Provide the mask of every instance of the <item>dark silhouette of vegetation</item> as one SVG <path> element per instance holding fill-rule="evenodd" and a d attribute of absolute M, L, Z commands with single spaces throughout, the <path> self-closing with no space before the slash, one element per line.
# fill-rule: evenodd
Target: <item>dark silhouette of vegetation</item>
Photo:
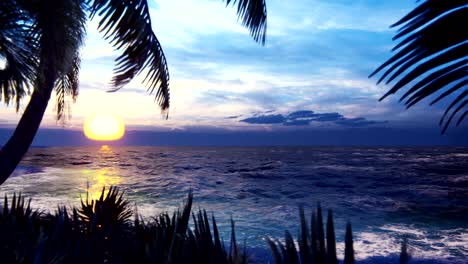
<path fill-rule="evenodd" d="M 279 240 L 274 241 L 269 238 L 267 240 L 272 252 L 274 263 L 279 264 L 293 264 L 298 263 L 305 264 L 309 264 L 313 263 L 318 264 L 334 264 L 338 263 L 336 252 L 336 244 L 333 220 L 333 215 L 331 210 L 328 211 L 327 222 L 327 237 L 325 242 L 325 239 L 323 229 L 322 211 L 320 204 L 317 207 L 317 212 L 312 212 L 311 225 L 311 231 L 308 230 L 303 207 L 299 207 L 300 225 L 300 229 L 298 242 L 299 252 L 296 249 L 294 240 L 287 230 L 285 234 L 285 245 L 278 241 Z M 300 255 L 300 261 L 296 256 Z"/>
<path fill-rule="evenodd" d="M 466 0 L 454 0 L 448 1 L 426 0 L 391 27 L 401 27 L 393 40 L 403 39 L 391 51 L 398 51 L 370 75 L 370 78 L 379 72 L 383 72 L 377 84 L 384 81 L 387 85 L 394 80 L 398 80 L 392 87 L 380 100 L 381 100 L 405 87 L 409 87 L 400 99 L 409 108 L 429 96 L 440 93 L 430 104 L 432 105 L 451 95 L 456 96 L 447 108 L 440 120 L 443 134 L 455 116 L 459 113 L 456 123 L 457 127 L 467 115 L 468 93 L 467 87 L 468 83 L 467 77 L 468 69 L 466 58 L 468 54 L 468 35 L 465 24 L 468 13 Z"/>
<path fill-rule="evenodd" d="M 317 213 L 312 212 L 311 225 L 310 233 L 307 226 L 303 207 L 299 207 L 300 224 L 300 230 L 298 238 L 298 250 L 296 249 L 294 240 L 289 231 L 285 231 L 285 240 L 284 244 L 277 240 L 273 240 L 270 238 L 266 238 L 268 244 L 271 250 L 273 262 L 276 264 L 335 264 L 339 263 L 336 253 L 336 242 L 332 211 L 328 209 L 327 224 L 327 229 L 326 248 L 325 243 L 323 248 L 319 246 L 320 242 L 317 235 L 323 227 L 323 221 L 319 218 L 322 216 L 320 203 L 316 208 Z M 343 264 L 353 264 L 355 262 L 351 224 L 348 222 L 346 227 L 344 261 Z M 400 263 L 408 264 L 410 258 L 407 249 L 407 241 L 406 237 L 402 244 L 400 255 Z"/>
<path fill-rule="evenodd" d="M 84 262 L 99 263 L 203 263 L 241 264 L 250 262 L 246 250 L 246 241 L 241 249 L 236 239 L 234 222 L 231 218 L 231 236 L 229 250 L 225 248 L 226 243 L 221 239 L 214 215 L 209 218 L 205 209 L 192 212 L 193 194 L 189 193 L 188 198 L 182 208 L 171 215 L 163 213 L 146 222 L 135 210 L 131 210 L 128 202 L 118 188 L 110 187 L 108 191 L 104 188 L 98 200 L 82 200 L 80 208 L 72 208 L 70 213 L 66 207 L 58 207 L 55 214 L 45 214 L 31 208 L 30 204 L 31 200 L 27 201 L 20 195 L 14 194 L 11 201 L 5 196 L 3 206 L 0 211 L 0 254 L 2 263 L 80 263 Z M 332 211 L 328 210 L 326 248 L 318 248 L 317 234 L 320 227 L 317 223 L 324 223 L 319 219 L 321 207 L 317 206 L 317 213 L 312 212 L 311 229 L 309 231 L 303 208 L 299 208 L 300 222 L 300 232 L 298 238 L 298 252 L 293 236 L 286 230 L 284 244 L 277 240 L 265 238 L 271 250 L 273 263 L 296 264 L 337 264 L 336 245 Z M 351 224 L 347 223 L 346 231 L 344 264 L 354 263 L 354 254 Z M 407 239 L 405 238 L 402 244 L 399 263 L 409 263 L 410 257 L 407 251 Z M 192 224 L 190 229 L 190 218 L 192 218 Z M 134 222 L 130 221 L 133 214 Z"/>
<path fill-rule="evenodd" d="M 313 249 L 314 247 L 312 243 L 311 238 L 313 238 L 312 234 L 311 233 L 309 238 L 309 232 L 307 228 L 307 224 L 303 207 L 299 207 L 300 216 L 301 230 L 299 238 L 299 244 L 300 248 L 304 249 L 299 252 L 300 254 L 301 263 L 308 263 L 312 262 L 313 258 Z M 312 230 L 314 230 L 315 226 L 312 222 Z"/>
<path fill-rule="evenodd" d="M 317 210 L 317 225 L 318 245 L 318 249 L 317 253 L 318 257 L 318 263 L 322 263 L 325 262 L 326 258 L 326 253 L 325 240 L 323 224 L 322 211 L 321 205 L 319 204 L 318 203 Z"/>
<path fill-rule="evenodd" d="M 2 0 L 0 4 L 0 58 L 6 61 L 5 67 L 0 69 L 0 94 L 3 101 L 8 104 L 14 100 L 18 111 L 20 100 L 32 90 L 31 98 L 12 136 L 0 151 L 0 185 L 6 180 L 19 163 L 31 144 L 39 127 L 53 91 L 55 90 L 57 99 L 56 106 L 58 120 L 63 119 L 67 106 L 66 96 L 71 96 L 74 101 L 78 94 L 78 77 L 80 65 L 80 57 L 79 50 L 84 41 L 87 19 L 99 18 L 99 30 L 115 49 L 123 51 L 115 61 L 114 75 L 111 81 L 113 87 L 112 91 L 117 91 L 139 74 L 145 74 L 144 83 L 149 93 L 155 93 L 155 98 L 167 119 L 169 104 L 169 74 L 166 59 L 161 46 L 152 28 L 147 0 L 120 1 L 102 0 L 50 0 L 46 1 Z M 266 26 L 266 7 L 265 0 L 226 0 L 226 5 L 233 5 L 237 7 L 237 13 L 243 25 L 247 27 L 255 41 L 265 44 Z"/>
<path fill-rule="evenodd" d="M 400 264 L 408 264 L 411 258 L 410 254 L 408 252 L 408 241 L 406 236 L 403 241 L 401 246 L 400 259 Z"/>
<path fill-rule="evenodd" d="M 239 248 L 236 241 L 233 220 L 230 250 L 226 251 L 224 241 L 220 238 L 214 216 L 210 225 L 206 211 L 200 210 L 197 214 L 193 213 L 193 229 L 188 228 L 193 198 L 191 192 L 181 211 L 176 211 L 171 216 L 167 213 L 163 213 L 156 217 L 152 221 L 146 222 L 135 212 L 135 220 L 132 224 L 130 220 L 132 213 L 127 202 L 118 188 L 111 187 L 107 193 L 103 190 L 99 199 L 82 201 L 80 209 L 73 208 L 70 214 L 65 207 L 59 207 L 54 214 L 43 214 L 37 211 L 33 211 L 30 206 L 30 201 L 26 202 L 21 195 L 14 195 L 10 204 L 6 195 L 3 207 L 0 213 L 0 254 L 2 263 L 81 263 L 85 262 L 98 263 L 217 263 L 227 264 L 234 263 L 239 264 L 248 262 L 245 248 Z"/>
<path fill-rule="evenodd" d="M 299 253 L 296 249 L 293 237 L 291 235 L 287 230 L 285 233 L 285 246 L 278 240 L 274 241 L 267 237 L 267 242 L 271 249 L 274 263 L 279 264 L 301 263 L 304 264 L 315 263 L 319 264 L 324 263 L 337 263 L 335 233 L 332 214 L 331 210 L 328 211 L 327 226 L 327 235 L 326 248 L 325 245 L 325 238 L 323 228 L 322 211 L 320 204 L 317 207 L 317 214 L 313 213 L 310 221 L 311 223 L 311 230 L 309 231 L 307 227 L 307 222 L 305 218 L 304 210 L 301 206 L 299 209 L 300 227 L 298 243 L 299 247 Z M 300 255 L 300 261 L 296 256 Z M 327 246 L 330 251 L 327 252 Z"/>
<path fill-rule="evenodd" d="M 327 223 L 327 263 L 332 264 L 337 264 L 336 247 L 335 235 L 333 219 L 332 210 L 330 209 L 328 210 Z"/>
<path fill-rule="evenodd" d="M 349 222 L 348 222 L 346 227 L 345 242 L 345 249 L 344 264 L 354 264 L 355 261 L 354 254 L 353 239 L 351 223 Z"/>
<path fill-rule="evenodd" d="M 315 212 L 312 212 L 311 221 L 311 254 L 312 254 L 311 258 L 313 259 L 313 263 L 317 263 L 319 262 L 318 255 L 319 250 L 318 245 L 317 223 L 317 220 Z"/>

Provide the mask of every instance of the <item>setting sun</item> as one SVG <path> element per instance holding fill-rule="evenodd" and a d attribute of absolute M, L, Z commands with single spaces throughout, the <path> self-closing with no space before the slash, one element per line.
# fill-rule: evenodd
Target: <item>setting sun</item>
<path fill-rule="evenodd" d="M 84 133 L 89 139 L 103 141 L 108 141 L 117 140 L 121 138 L 124 134 L 125 130 L 125 126 L 123 120 L 118 116 L 114 114 L 97 114 L 88 117 L 85 121 L 84 126 Z"/>

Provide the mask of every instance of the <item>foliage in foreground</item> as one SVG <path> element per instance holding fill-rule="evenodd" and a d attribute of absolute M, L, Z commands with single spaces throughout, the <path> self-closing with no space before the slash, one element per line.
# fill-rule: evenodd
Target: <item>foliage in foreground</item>
<path fill-rule="evenodd" d="M 5 196 L 4 204 L 0 212 L 0 254 L 2 263 L 80 263 L 84 262 L 99 263 L 202 263 L 241 264 L 249 262 L 246 251 L 246 245 L 239 249 L 235 234 L 234 223 L 231 219 L 231 233 L 230 246 L 227 251 L 224 241 L 220 237 L 214 216 L 208 217 L 206 210 L 192 211 L 193 195 L 189 193 L 188 198 L 182 209 L 171 214 L 163 213 L 147 222 L 130 209 L 129 202 L 123 198 L 123 193 L 117 188 L 111 186 L 107 193 L 104 187 L 99 200 L 89 200 L 87 195 L 80 208 L 72 208 L 70 212 L 66 207 L 59 207 L 54 214 L 45 214 L 31 210 L 30 201 L 26 201 L 21 195 L 14 195 L 11 201 Z M 317 211 L 312 214 L 309 231 L 303 208 L 300 208 L 300 229 L 298 241 L 298 250 L 292 236 L 287 230 L 284 244 L 277 240 L 267 239 L 275 263 L 330 264 L 338 263 L 332 210 L 328 210 L 326 232 L 323 227 L 322 210 L 318 205 Z M 354 264 L 354 255 L 351 225 L 349 222 L 346 229 L 344 264 Z M 407 251 L 407 241 L 404 240 L 400 256 L 400 263 L 407 263 L 410 257 Z M 133 214 L 135 218 L 133 223 L 130 219 Z M 188 227 L 192 217 L 192 228 Z"/>
<path fill-rule="evenodd" d="M 332 210 L 328 210 L 326 229 L 324 230 L 322 211 L 320 204 L 317 207 L 316 212 L 312 212 L 309 231 L 303 207 L 300 208 L 300 229 L 297 241 L 297 245 L 289 231 L 285 231 L 285 242 L 282 243 L 278 240 L 267 238 L 267 242 L 270 246 L 275 264 L 339 264 L 336 251 L 336 240 L 334 226 L 333 215 Z M 345 245 L 343 264 L 355 264 L 352 229 L 349 221 L 346 226 Z M 405 239 L 402 244 L 400 255 L 400 264 L 407 264 L 411 258 L 407 250 L 407 240 Z"/>
<path fill-rule="evenodd" d="M 400 27 L 393 40 L 401 40 L 392 50 L 396 53 L 372 73 L 370 77 L 382 71 L 378 84 L 382 82 L 388 84 L 395 81 L 391 88 L 380 100 L 401 90 L 407 89 L 400 99 L 405 104 L 407 109 L 432 95 L 438 95 L 429 105 L 433 105 L 444 99 L 452 98 L 440 120 L 439 124 L 442 128 L 442 134 L 446 131 L 451 122 L 458 115 L 456 126 L 460 125 L 467 115 L 468 95 L 467 87 L 468 83 L 467 75 L 468 67 L 466 59 L 468 48 L 466 24 L 466 19 L 468 15 L 467 0 L 440 1 L 434 0 L 426 0 L 390 27 Z"/>
<path fill-rule="evenodd" d="M 230 250 L 226 251 L 224 242 L 220 239 L 217 226 L 214 217 L 209 221 L 206 211 L 200 210 L 197 214 L 191 213 L 193 196 L 190 192 L 183 209 L 172 214 L 163 213 L 148 222 L 144 222 L 136 212 L 133 224 L 130 220 L 132 213 L 127 202 L 123 197 L 123 193 L 117 188 L 111 187 L 107 193 L 104 188 L 99 199 L 82 201 L 80 209 L 74 208 L 70 212 L 64 207 L 59 207 L 54 214 L 42 214 L 30 209 L 30 201 L 26 202 L 23 197 L 14 195 L 11 204 L 6 196 L 0 219 L 0 254 L 3 263 L 81 263 L 85 261 L 95 263 L 235 263 L 247 263 L 246 251 L 238 248 L 232 221 L 232 234 Z M 193 231 L 188 227 L 191 215 L 193 219 Z"/>

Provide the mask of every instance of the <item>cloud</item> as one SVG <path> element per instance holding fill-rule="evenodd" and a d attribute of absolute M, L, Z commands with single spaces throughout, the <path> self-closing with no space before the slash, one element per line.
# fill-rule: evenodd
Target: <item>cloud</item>
<path fill-rule="evenodd" d="M 242 116 L 243 115 L 236 115 L 234 116 L 228 116 L 224 118 L 226 119 L 236 119 Z"/>
<path fill-rule="evenodd" d="M 287 120 L 283 115 L 279 114 L 275 115 L 261 115 L 248 118 L 241 120 L 241 122 L 243 122 L 253 124 L 277 124 L 286 122 Z"/>
<path fill-rule="evenodd" d="M 301 110 L 299 111 L 292 112 L 286 115 L 278 114 L 269 114 L 255 115 L 251 117 L 240 120 L 240 122 L 251 124 L 281 124 L 287 126 L 306 126 L 310 125 L 315 122 L 321 123 L 326 122 L 346 127 L 361 127 L 379 124 L 387 123 L 387 121 L 378 121 L 368 120 L 362 117 L 354 118 L 347 118 L 340 114 L 335 112 L 329 113 L 316 113 L 312 111 L 308 110 Z"/>

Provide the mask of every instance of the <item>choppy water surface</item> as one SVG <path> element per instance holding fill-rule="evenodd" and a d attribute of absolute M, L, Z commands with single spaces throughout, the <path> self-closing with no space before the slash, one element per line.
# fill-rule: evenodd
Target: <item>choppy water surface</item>
<path fill-rule="evenodd" d="M 190 189 L 194 190 L 196 208 L 201 207 L 215 213 L 225 238 L 229 238 L 229 218 L 234 217 L 239 237 L 247 239 L 249 246 L 265 248 L 264 236 L 282 237 L 286 228 L 297 235 L 298 219 L 298 205 L 304 205 L 308 215 L 319 200 L 323 207 L 334 209 L 337 239 L 343 242 L 345 224 L 348 219 L 353 223 L 357 259 L 365 259 L 371 256 L 388 256 L 399 252 L 399 244 L 403 236 L 408 236 L 414 257 L 452 263 L 463 263 L 463 258 L 468 256 L 468 148 L 274 148 L 144 147 L 81 147 L 77 148 L 50 148 L 32 149 L 15 173 L 0 189 L 1 194 L 19 191 L 33 198 L 33 207 L 54 211 L 58 204 L 77 205 L 86 188 L 88 182 L 91 195 L 97 196 L 103 186 L 116 185 L 125 189 L 128 198 L 138 206 L 138 211 L 148 217 L 162 211 L 172 211 L 182 203 Z M 339 243 L 337 250 L 343 252 L 343 245 Z"/>

